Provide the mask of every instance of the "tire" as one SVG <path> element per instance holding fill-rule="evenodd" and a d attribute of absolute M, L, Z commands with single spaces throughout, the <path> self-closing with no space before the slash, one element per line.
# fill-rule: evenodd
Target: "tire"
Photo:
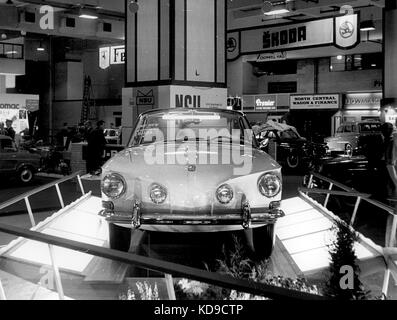
<path fill-rule="evenodd" d="M 32 182 L 34 178 L 34 171 L 31 167 L 27 166 L 25 166 L 18 170 L 18 181 L 24 184 L 28 184 Z"/>
<path fill-rule="evenodd" d="M 270 257 L 272 253 L 274 247 L 275 241 L 275 224 L 270 224 L 265 226 L 257 228 L 252 228 L 253 245 L 254 253 L 257 258 L 261 259 L 266 259 Z"/>
<path fill-rule="evenodd" d="M 352 145 L 348 144 L 346 144 L 345 147 L 345 155 L 349 156 L 350 158 L 353 154 L 353 149 Z"/>
<path fill-rule="evenodd" d="M 290 153 L 287 158 L 287 164 L 290 169 L 295 169 L 299 166 L 300 162 L 299 156 L 298 155 L 294 153 Z"/>
<path fill-rule="evenodd" d="M 131 229 L 118 226 L 118 225 L 111 223 L 109 223 L 109 245 L 111 249 L 127 252 L 128 252 L 130 246 L 131 234 Z"/>

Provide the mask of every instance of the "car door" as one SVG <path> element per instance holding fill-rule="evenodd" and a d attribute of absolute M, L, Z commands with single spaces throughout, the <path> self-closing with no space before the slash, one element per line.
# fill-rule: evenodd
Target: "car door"
<path fill-rule="evenodd" d="M 8 172 L 15 171 L 17 166 L 18 161 L 17 156 L 17 151 L 14 142 L 10 139 L 0 139 L 0 171 L 3 173 Z"/>

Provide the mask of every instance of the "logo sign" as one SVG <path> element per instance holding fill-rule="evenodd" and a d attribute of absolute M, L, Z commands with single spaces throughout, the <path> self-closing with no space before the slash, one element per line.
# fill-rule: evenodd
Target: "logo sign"
<path fill-rule="evenodd" d="M 227 107 L 227 88 L 204 88 L 188 86 L 170 86 L 170 108 L 212 108 L 219 109 L 217 108 L 226 109 Z"/>
<path fill-rule="evenodd" d="M 99 48 L 99 65 L 101 69 L 107 69 L 110 65 L 110 47 Z"/>
<path fill-rule="evenodd" d="M 240 33 L 238 32 L 233 32 L 235 33 L 230 33 L 228 34 L 227 43 L 227 59 L 229 60 L 233 60 L 237 59 L 240 55 L 239 49 L 240 37 Z"/>
<path fill-rule="evenodd" d="M 346 109 L 370 109 L 379 110 L 381 104 L 382 94 L 381 92 L 376 92 L 372 93 L 364 93 L 346 94 L 345 98 L 345 102 L 344 104 Z"/>
<path fill-rule="evenodd" d="M 350 15 L 344 15 L 339 17 L 335 17 L 335 46 L 339 48 L 344 49 L 352 48 L 358 44 L 360 40 L 359 37 L 358 18 L 358 14 L 352 14 Z"/>
<path fill-rule="evenodd" d="M 284 51 L 302 49 L 310 47 L 317 47 L 330 45 L 342 49 L 350 49 L 357 45 L 360 41 L 359 22 L 359 18 L 358 14 L 352 14 L 336 17 L 306 21 L 301 23 L 280 25 L 273 27 L 263 27 L 235 30 L 228 32 L 228 39 L 232 38 L 236 40 L 236 48 L 232 51 L 228 51 L 228 60 L 235 60 L 241 55 L 246 55 L 259 54 L 280 51 Z"/>
<path fill-rule="evenodd" d="M 259 62 L 268 62 L 273 61 L 286 60 L 287 58 L 287 53 L 285 52 L 278 52 L 274 53 L 267 53 L 259 54 L 257 57 L 256 61 Z"/>
<path fill-rule="evenodd" d="M 255 109 L 259 111 L 264 110 L 276 110 L 277 106 L 277 99 L 276 95 L 264 95 L 262 96 L 255 96 Z"/>
<path fill-rule="evenodd" d="M 124 64 L 125 62 L 125 46 L 123 45 L 121 46 L 103 47 L 99 49 L 99 65 L 101 69 L 106 69 L 110 67 L 110 65 L 120 64 Z"/>
<path fill-rule="evenodd" d="M 111 55 L 110 58 L 110 64 L 124 64 L 125 62 L 125 46 L 115 46 L 110 48 Z"/>
<path fill-rule="evenodd" d="M 154 104 L 154 94 L 153 90 L 148 91 L 150 92 L 144 93 L 138 89 L 137 91 L 136 104 L 139 106 L 146 106 L 150 105 L 153 106 Z"/>
<path fill-rule="evenodd" d="M 290 109 L 296 109 L 294 110 L 305 109 L 339 109 L 340 103 L 340 98 L 338 94 L 322 94 L 320 95 L 291 95 L 290 100 Z"/>
<path fill-rule="evenodd" d="M 27 118 L 27 111 L 37 111 L 39 104 L 39 95 L 8 94 L 0 94 L 0 122 L 4 122 L 8 119 L 13 121 L 13 125 L 14 130 L 18 133 L 24 130 L 29 127 L 29 122 Z"/>
<path fill-rule="evenodd" d="M 39 110 L 39 100 L 35 100 L 27 99 L 26 102 L 26 109 L 31 112 L 34 112 Z"/>

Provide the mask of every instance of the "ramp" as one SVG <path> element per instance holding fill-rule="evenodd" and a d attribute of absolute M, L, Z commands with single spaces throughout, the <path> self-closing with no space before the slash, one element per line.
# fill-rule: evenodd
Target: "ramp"
<path fill-rule="evenodd" d="M 323 210 L 310 204 L 309 199 L 302 194 L 301 197 L 295 197 L 282 201 L 282 208 L 286 215 L 284 218 L 280 219 L 276 225 L 276 234 L 289 255 L 302 273 L 306 276 L 316 273 L 328 268 L 330 262 L 329 247 L 336 238 L 331 213 L 325 214 L 325 207 Z M 374 258 L 381 255 L 378 247 L 368 239 L 367 241 L 360 241 L 355 243 L 355 248 L 356 254 L 359 260 L 364 260 Z"/>

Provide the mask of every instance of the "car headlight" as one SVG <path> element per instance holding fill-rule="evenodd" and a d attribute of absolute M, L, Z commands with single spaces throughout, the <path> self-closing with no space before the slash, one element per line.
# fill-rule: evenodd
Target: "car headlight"
<path fill-rule="evenodd" d="M 218 200 L 221 204 L 227 204 L 231 202 L 233 198 L 234 194 L 233 195 L 233 190 L 229 185 L 225 184 L 219 187 L 216 192 L 216 196 Z"/>
<path fill-rule="evenodd" d="M 158 184 L 152 184 L 150 188 L 149 193 L 151 199 L 153 203 L 157 204 L 161 204 L 164 203 L 167 197 L 167 189 L 164 187 Z"/>
<path fill-rule="evenodd" d="M 264 196 L 271 198 L 276 196 L 280 193 L 282 184 L 280 179 L 277 175 L 269 173 L 264 175 L 263 175 L 259 178 L 258 183 L 258 188 L 260 193 Z"/>
<path fill-rule="evenodd" d="M 112 174 L 107 174 L 103 179 L 101 184 L 101 188 L 103 193 L 110 198 L 115 199 L 119 198 L 120 197 L 125 193 L 126 189 L 126 183 L 124 179 L 121 175 L 114 173 L 110 173 Z"/>

